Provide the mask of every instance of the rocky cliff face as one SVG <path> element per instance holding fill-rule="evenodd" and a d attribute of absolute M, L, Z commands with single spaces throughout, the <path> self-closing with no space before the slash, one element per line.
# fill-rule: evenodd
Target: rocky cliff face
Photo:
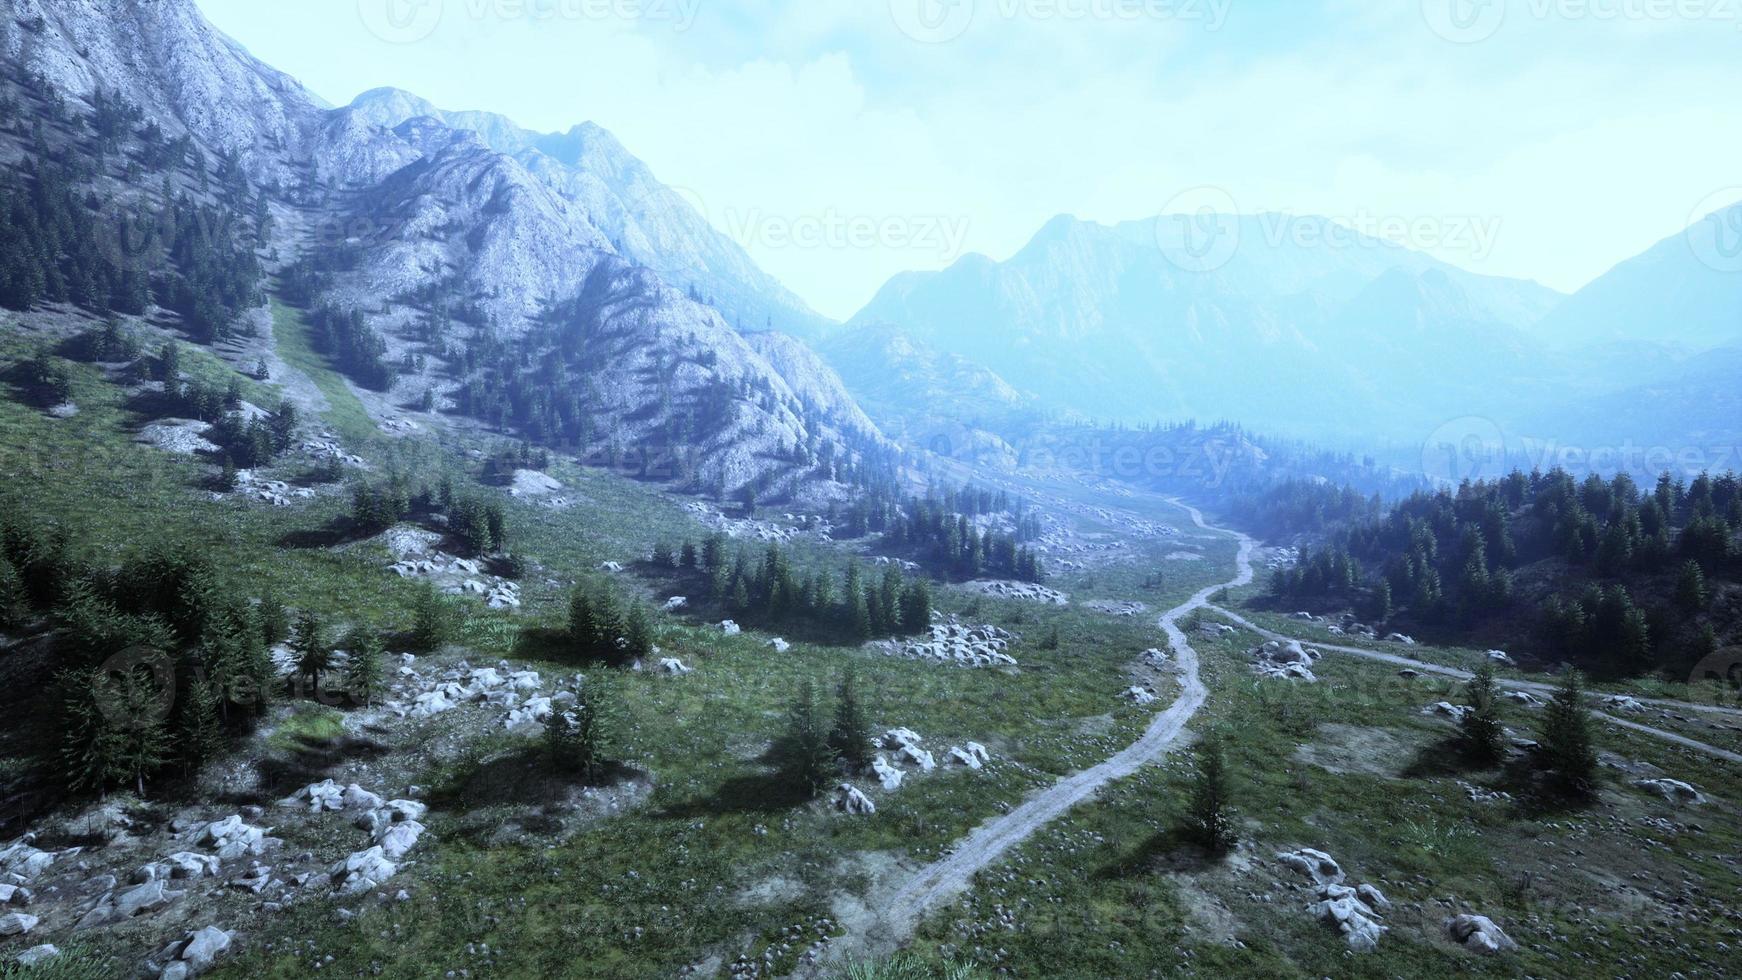
<path fill-rule="evenodd" d="M 489 114 L 445 114 L 403 93 L 373 93 L 354 106 L 332 110 L 291 78 L 257 61 L 207 23 L 190 0 L 0 0 L 0 49 L 13 80 L 40 79 L 84 113 L 101 91 L 134 102 L 172 137 L 188 134 L 209 162 L 231 157 L 271 201 L 277 220 L 268 250 L 288 259 L 326 249 L 350 253 L 321 283 L 313 304 L 360 310 L 387 344 L 389 362 L 423 350 L 413 332 L 436 292 L 477 312 L 477 331 L 514 343 L 552 305 L 586 295 L 611 342 L 590 367 L 598 441 L 629 445 L 655 428 L 671 432 L 685 392 L 735 390 L 725 423 L 685 451 L 691 483 L 727 492 L 752 480 L 767 488 L 795 490 L 811 476 L 791 460 L 790 446 L 833 443 L 832 458 L 848 459 L 848 435 L 881 438 L 825 366 L 776 344 L 763 344 L 778 366 L 736 331 L 715 306 L 692 299 L 714 293 L 719 307 L 810 325 L 808 310 L 719 235 L 602 130 L 584 126 L 557 137 L 532 134 Z M 404 404 L 442 378 L 432 363 L 388 392 L 388 404 Z M 689 364 L 677 377 L 662 377 L 658 365 Z"/>

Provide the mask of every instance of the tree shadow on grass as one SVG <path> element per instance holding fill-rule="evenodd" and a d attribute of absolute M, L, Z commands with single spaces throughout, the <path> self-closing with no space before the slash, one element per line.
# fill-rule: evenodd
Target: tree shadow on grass
<path fill-rule="evenodd" d="M 1097 881 L 1115 881 L 1149 876 L 1158 872 L 1198 873 L 1210 870 L 1222 864 L 1222 860 L 1200 845 L 1187 828 L 1174 827 L 1151 836 L 1133 849 L 1093 871 L 1090 877 Z"/>
<path fill-rule="evenodd" d="M 669 806 L 659 814 L 666 818 L 689 819 L 724 814 L 776 813 L 791 810 L 811 802 L 815 797 L 776 770 L 770 769 L 759 772 L 733 777 L 720 784 L 713 793 Z M 760 761 L 770 762 L 773 750 Z"/>
<path fill-rule="evenodd" d="M 460 812 L 487 806 L 504 805 L 534 807 L 565 803 L 577 788 L 603 788 L 650 779 L 646 772 L 619 762 L 604 762 L 591 776 L 562 772 L 553 767 L 541 746 L 529 745 L 482 759 L 431 791 L 427 801 L 437 810 Z"/>
<path fill-rule="evenodd" d="M 1493 767 L 1486 767 L 1470 760 L 1463 740 L 1455 735 L 1448 735 L 1420 748 L 1411 762 L 1400 771 L 1399 776 L 1410 779 L 1428 779 L 1467 776 L 1489 771 Z"/>
<path fill-rule="evenodd" d="M 333 770 L 346 760 L 378 758 L 389 754 L 388 746 L 372 739 L 348 735 L 335 739 L 295 738 L 289 752 L 271 755 L 259 761 L 260 789 L 255 793 L 226 796 L 226 802 L 243 803 L 268 803 L 281 799 L 297 790 L 328 777 Z"/>
<path fill-rule="evenodd" d="M 625 666 L 621 658 L 579 652 L 576 644 L 565 630 L 539 627 L 527 627 L 518 632 L 511 656 L 518 660 L 559 663 L 582 667 L 615 668 Z"/>

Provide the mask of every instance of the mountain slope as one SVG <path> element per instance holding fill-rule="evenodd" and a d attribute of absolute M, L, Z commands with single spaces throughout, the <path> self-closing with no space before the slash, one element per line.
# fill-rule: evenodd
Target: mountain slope
<path fill-rule="evenodd" d="M 608 131 L 587 122 L 561 134 L 543 134 L 524 129 L 505 117 L 489 112 L 447 112 L 401 89 L 381 88 L 360 95 L 344 113 L 388 129 L 420 117 L 435 119 L 448 128 L 475 133 L 492 150 L 513 157 L 531 173 L 577 204 L 623 255 L 655 271 L 675 285 L 693 289 L 744 330 L 762 330 L 765 326 L 806 336 L 818 334 L 829 322 L 757 266 L 740 246 L 713 228 L 684 197 L 659 182 L 645 164 L 628 152 Z"/>
<path fill-rule="evenodd" d="M 1566 300 L 1535 327 L 1533 332 L 1547 342 L 1569 347 L 1621 340 L 1643 341 L 1699 349 L 1742 342 L 1742 207 L 1741 203 L 1708 216 L 1681 233 L 1660 242 L 1642 254 L 1619 265 Z"/>
<path fill-rule="evenodd" d="M 661 435 L 658 451 L 682 463 L 676 475 L 686 487 L 724 493 L 754 482 L 762 499 L 773 499 L 850 470 L 862 451 L 887 448 L 861 411 L 839 396 L 812 407 L 713 307 L 694 301 L 614 241 L 607 209 L 534 172 L 554 159 L 536 153 L 526 161 L 489 147 L 477 133 L 422 114 L 389 130 L 350 109 L 333 110 L 211 28 L 190 0 L 125 0 L 107 5 L 0 0 L 5 83 L 33 98 L 64 98 L 76 125 L 55 130 L 67 153 L 91 153 L 89 130 L 97 105 L 121 100 L 139 107 L 139 122 L 116 127 L 116 147 L 90 189 L 149 204 L 167 189 L 265 215 L 262 255 L 280 257 L 279 277 L 327 337 L 338 336 L 356 377 L 384 390 L 362 394 L 381 419 L 423 402 L 427 410 L 450 404 L 473 418 L 524 436 L 552 436 L 560 407 L 582 454 L 602 454 Z M 562 389 L 551 387 L 535 357 L 514 345 L 541 329 L 560 307 L 571 338 L 585 338 L 591 355 Z M 567 181 L 630 188 L 625 174 L 663 190 L 607 137 L 589 137 L 570 156 L 579 166 L 565 169 Z M 145 123 L 192 138 L 191 150 L 168 181 L 148 167 L 143 178 L 121 164 L 144 156 Z M 835 384 L 821 364 L 810 364 L 807 383 L 814 392 Z M 666 240 L 681 243 L 687 224 L 668 227 Z M 674 364 L 692 365 L 676 378 L 659 369 Z"/>

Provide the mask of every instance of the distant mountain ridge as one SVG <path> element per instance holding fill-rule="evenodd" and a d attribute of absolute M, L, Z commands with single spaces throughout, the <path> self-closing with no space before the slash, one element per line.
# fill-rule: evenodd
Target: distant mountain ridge
<path fill-rule="evenodd" d="M 1226 418 L 1294 434 L 1323 436 L 1353 420 L 1380 414 L 1405 426 L 1421 426 L 1447 409 L 1444 405 L 1414 404 L 1421 389 L 1446 391 L 1448 379 L 1496 371 L 1508 376 L 1536 353 L 1520 331 L 1560 301 L 1559 294 L 1534 283 L 1476 275 L 1404 248 L 1331 226 L 1327 219 L 1265 215 L 1240 218 L 1226 229 L 1238 242 L 1213 268 L 1173 246 L 1154 220 L 1105 226 L 1061 215 L 1005 263 L 970 255 L 942 272 L 897 275 L 849 322 L 849 330 L 894 325 L 924 344 L 984 366 L 1049 407 L 1110 418 Z M 1402 356 L 1413 342 L 1433 359 Z M 1315 425 L 1309 414 L 1324 415 L 1331 424 Z"/>

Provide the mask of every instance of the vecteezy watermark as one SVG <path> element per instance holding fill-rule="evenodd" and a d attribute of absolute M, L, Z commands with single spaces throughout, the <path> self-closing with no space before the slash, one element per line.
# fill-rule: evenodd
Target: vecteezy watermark
<path fill-rule="evenodd" d="M 146 647 L 131 647 L 109 658 L 98 667 L 93 677 L 92 701 L 108 724 L 123 730 L 145 729 L 166 720 L 174 706 L 176 694 L 176 673 L 173 659 L 165 652 Z"/>
<path fill-rule="evenodd" d="M 1504 475 L 1507 462 L 1506 435 L 1497 422 L 1482 416 L 1466 416 L 1448 422 L 1436 429 L 1424 442 L 1421 455 L 1422 475 L 1436 485 L 1457 485 L 1463 482 L 1497 478 Z"/>
<path fill-rule="evenodd" d="M 1482 262 L 1494 252 L 1504 220 L 1496 215 L 1451 214 L 1441 215 L 1394 215 L 1359 209 L 1349 213 L 1307 216 L 1271 212 L 1243 215 L 1231 192 L 1215 186 L 1200 186 L 1178 193 L 1164 205 L 1153 227 L 1157 245 L 1173 264 L 1188 272 L 1201 273 L 1215 271 L 1233 260 L 1243 246 L 1256 243 L 1273 250 L 1282 248 L 1343 250 L 1401 248 L 1444 256 L 1454 254 L 1469 261 Z"/>
<path fill-rule="evenodd" d="M 1704 658 L 1694 667 L 1689 678 L 1689 684 L 1718 683 L 1742 695 L 1742 647 L 1726 647 L 1718 650 Z"/>
<path fill-rule="evenodd" d="M 1685 238 L 1696 259 L 1713 270 L 1724 273 L 1742 273 L 1742 187 L 1731 187 L 1708 196 L 1697 205 L 1691 215 Z"/>
<path fill-rule="evenodd" d="M 1517 19 L 1610 22 L 1665 23 L 1676 21 L 1730 23 L 1742 30 L 1742 0 L 1422 0 L 1423 17 L 1432 32 L 1446 41 L 1459 44 L 1474 44 L 1493 38 L 1509 23 Z"/>
<path fill-rule="evenodd" d="M 1220 30 L 1226 23 L 1235 0 L 889 0 L 892 18 L 899 32 L 920 43 L 937 44 L 953 41 L 969 31 L 978 19 L 1083 22 L 1136 23 L 1145 21 L 1192 23 L 1212 32 Z"/>
<path fill-rule="evenodd" d="M 1178 193 L 1163 206 L 1154 227 L 1156 241 L 1164 256 L 1184 271 L 1195 273 L 1212 272 L 1225 266 L 1239 252 L 1242 226 L 1237 203 L 1229 192 L 1218 187 L 1201 186 Z"/>
<path fill-rule="evenodd" d="M 815 214 L 795 215 L 775 214 L 752 208 L 744 211 L 728 208 L 723 215 L 726 233 L 745 247 L 758 246 L 771 249 L 829 249 L 840 250 L 887 249 L 924 252 L 946 260 L 960 256 L 970 229 L 969 217 L 934 214 L 877 216 L 844 214 L 831 208 Z"/>
<path fill-rule="evenodd" d="M 359 18 L 368 31 L 387 43 L 408 44 L 425 40 L 437 30 L 449 13 L 474 21 L 601 22 L 611 21 L 636 22 L 666 25 L 678 33 L 691 29 L 700 11 L 703 0 L 358 0 Z"/>

